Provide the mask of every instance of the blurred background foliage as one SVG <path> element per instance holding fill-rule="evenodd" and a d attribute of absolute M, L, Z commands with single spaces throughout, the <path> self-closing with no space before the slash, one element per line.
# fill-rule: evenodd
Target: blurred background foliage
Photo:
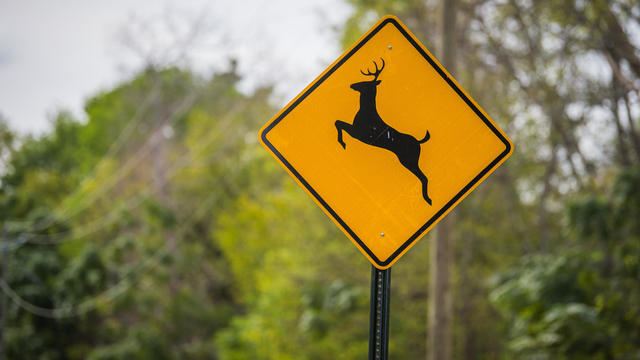
<path fill-rule="evenodd" d="M 56 115 L 51 132 L 38 136 L 18 135 L 0 118 L 0 216 L 2 223 L 3 352 L 7 359 L 360 359 L 365 356 L 368 338 L 369 264 L 257 142 L 258 129 L 277 111 L 274 90 L 267 86 L 241 93 L 236 60 L 230 60 L 227 70 L 205 77 L 183 67 L 153 62 L 127 81 L 87 99 L 85 123 L 62 111 Z M 640 359 L 640 4 L 634 0 L 586 1 L 460 0 L 457 25 L 458 81 L 512 138 L 517 147 L 513 156 L 457 208 L 453 239 L 453 359 Z M 425 358 L 427 344 L 428 246 L 430 234 L 393 267 L 390 357 L 400 359 Z M 339 31 L 345 48 L 385 13 L 395 14 L 432 50 L 440 51 L 440 1 L 406 0 L 348 0 L 354 11 Z"/>

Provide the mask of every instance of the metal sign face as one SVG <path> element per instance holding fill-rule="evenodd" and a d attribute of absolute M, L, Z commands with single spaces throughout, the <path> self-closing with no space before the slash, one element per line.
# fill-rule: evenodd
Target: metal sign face
<path fill-rule="evenodd" d="M 507 158 L 512 152 L 512 144 L 507 137 L 397 18 L 388 15 L 382 19 L 261 129 L 260 139 L 263 144 L 374 265 L 380 269 L 387 269 Z"/>

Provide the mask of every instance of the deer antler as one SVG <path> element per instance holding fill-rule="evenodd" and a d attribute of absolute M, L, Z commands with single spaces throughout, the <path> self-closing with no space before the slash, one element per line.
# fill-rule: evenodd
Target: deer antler
<path fill-rule="evenodd" d="M 367 73 L 364 73 L 361 69 L 360 71 L 363 75 L 368 76 L 374 76 L 374 79 L 371 81 L 376 81 L 378 77 L 383 69 L 385 65 L 385 63 L 383 58 L 380 58 L 382 62 L 380 69 L 378 69 L 378 65 L 377 65 L 376 61 L 373 61 L 375 67 L 375 71 L 373 74 L 367 67 Z"/>

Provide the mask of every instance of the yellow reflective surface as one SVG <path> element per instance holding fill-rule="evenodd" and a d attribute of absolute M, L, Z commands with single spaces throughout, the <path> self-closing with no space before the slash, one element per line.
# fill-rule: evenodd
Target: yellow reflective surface
<path fill-rule="evenodd" d="M 506 136 L 455 82 L 435 59 L 395 17 L 387 16 L 382 19 L 264 127 L 261 131 L 261 141 L 373 264 L 380 269 L 388 268 L 447 213 L 511 154 L 513 147 Z M 392 128 L 420 140 L 429 132 L 431 138 L 420 146 L 419 167 L 429 180 L 428 192 L 433 204 L 428 204 L 422 196 L 422 186 L 417 177 L 401 164 L 396 154 L 384 148 L 367 144 L 343 132 L 344 148 L 338 143 L 335 122 L 339 120 L 351 124 L 360 107 L 360 93 L 349 87 L 354 83 L 374 80 L 360 72 L 375 69 L 373 61 L 380 65 L 382 57 L 385 64 L 377 79 L 376 109 L 381 119 Z"/>

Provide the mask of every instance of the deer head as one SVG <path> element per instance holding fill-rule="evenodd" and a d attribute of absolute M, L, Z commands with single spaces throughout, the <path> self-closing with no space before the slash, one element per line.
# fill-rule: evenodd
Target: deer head
<path fill-rule="evenodd" d="M 360 71 L 363 75 L 367 76 L 371 76 L 375 77 L 372 80 L 359 82 L 352 84 L 350 87 L 355 90 L 362 93 L 367 92 L 371 92 L 371 91 L 375 92 L 375 87 L 382 81 L 377 80 L 385 65 L 384 59 L 380 58 L 382 63 L 380 68 L 378 68 L 377 62 L 373 61 L 375 67 L 375 71 L 371 72 L 367 67 L 367 74 L 361 70 Z"/>

